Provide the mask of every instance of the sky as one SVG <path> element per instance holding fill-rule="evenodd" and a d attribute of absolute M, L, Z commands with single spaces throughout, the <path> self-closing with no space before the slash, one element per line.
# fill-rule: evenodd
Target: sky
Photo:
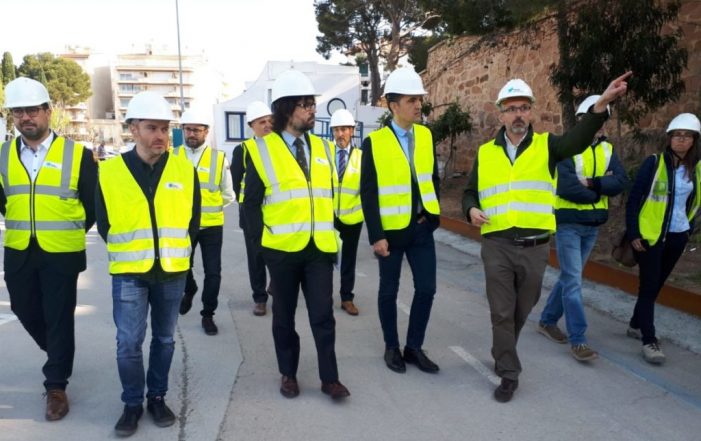
<path fill-rule="evenodd" d="M 336 54 L 328 61 L 316 52 L 317 25 L 314 12 L 313 0 L 178 0 L 182 54 L 205 51 L 211 66 L 223 75 L 228 91 L 237 94 L 244 90 L 244 82 L 256 79 L 267 60 L 288 61 L 316 61 L 335 64 L 345 61 L 345 57 Z M 153 42 L 159 45 L 167 44 L 177 54 L 176 0 L 24 0 L 3 6 L 3 37 L 0 41 L 0 52 L 11 51 L 15 65 L 20 65 L 24 55 L 41 52 L 64 53 L 67 46 L 88 47 L 97 52 L 110 53 L 130 52 L 133 47 L 143 47 L 144 43 Z"/>

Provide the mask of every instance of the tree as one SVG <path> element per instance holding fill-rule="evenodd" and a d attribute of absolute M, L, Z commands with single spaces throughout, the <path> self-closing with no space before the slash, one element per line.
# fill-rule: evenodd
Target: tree
<path fill-rule="evenodd" d="M 41 53 L 25 56 L 22 64 L 19 68 L 19 74 L 39 81 L 46 85 L 53 104 L 60 106 L 71 106 L 87 100 L 91 95 L 90 78 L 75 61 L 55 56 L 50 53 Z"/>
<path fill-rule="evenodd" d="M 4 104 L 4 87 L 2 69 L 0 69 L 0 109 L 2 109 Z"/>
<path fill-rule="evenodd" d="M 429 124 L 431 130 L 433 135 L 434 142 L 439 143 L 447 139 L 449 140 L 449 154 L 443 166 L 443 180 L 447 177 L 449 168 L 454 162 L 456 149 L 455 140 L 460 134 L 472 131 L 472 122 L 470 112 L 463 111 L 459 103 L 453 101 L 439 117 Z"/>
<path fill-rule="evenodd" d="M 436 33 L 426 36 L 417 36 L 413 37 L 411 46 L 408 53 L 408 60 L 414 67 L 417 72 L 420 72 L 426 69 L 428 58 L 428 50 L 440 42 L 449 37 L 445 34 Z"/>
<path fill-rule="evenodd" d="M 678 98 L 685 89 L 681 75 L 687 64 L 688 52 L 678 45 L 683 34 L 675 24 L 681 1 L 675 0 L 664 3 L 653 0 L 593 0 L 572 5 L 562 2 L 558 10 L 558 35 L 560 55 L 559 64 L 551 70 L 550 80 L 558 89 L 558 97 L 563 109 L 563 122 L 567 128 L 574 124 L 574 104 L 590 93 L 604 90 L 611 79 L 631 69 L 634 75 L 628 80 L 628 94 L 616 107 L 621 121 L 633 127 L 642 116 Z M 671 29 L 663 33 L 662 28 Z"/>
<path fill-rule="evenodd" d="M 2 74 L 2 83 L 3 87 L 9 82 L 16 78 L 16 70 L 11 53 L 9 52 L 4 52 L 2 59 L 2 68 L 1 66 Z"/>

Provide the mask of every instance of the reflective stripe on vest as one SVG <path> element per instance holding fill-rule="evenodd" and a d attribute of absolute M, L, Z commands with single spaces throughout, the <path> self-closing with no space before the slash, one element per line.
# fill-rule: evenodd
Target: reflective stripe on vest
<path fill-rule="evenodd" d="M 239 196 L 238 201 L 240 205 L 244 202 L 245 192 L 245 186 L 246 164 L 246 158 L 248 154 L 248 148 L 246 144 L 249 142 L 255 143 L 254 137 L 249 139 L 240 144 L 240 148 L 242 149 L 242 162 L 243 172 L 240 185 Z"/>
<path fill-rule="evenodd" d="M 481 146 L 478 151 L 478 190 L 481 208 L 491 221 L 482 225 L 481 230 L 482 234 L 509 229 L 515 227 L 555 231 L 554 201 L 555 183 L 549 168 L 548 134 L 534 133 L 531 145 L 522 152 L 512 164 L 502 147 L 496 144 L 493 140 Z"/>
<path fill-rule="evenodd" d="M 388 126 L 370 133 L 373 150 L 373 160 L 376 171 L 378 186 L 379 206 L 383 230 L 399 230 L 408 226 L 411 218 L 412 196 L 412 172 L 411 168 L 413 164 L 422 203 L 426 211 L 432 214 L 439 215 L 440 209 L 432 178 L 435 160 L 434 156 L 432 136 L 430 130 L 422 125 L 414 124 L 413 129 L 415 144 L 413 162 L 408 160 L 395 134 Z"/>
<path fill-rule="evenodd" d="M 201 215 L 200 228 L 224 225 L 223 200 L 220 187 L 224 165 L 224 153 L 206 146 L 201 154 L 197 164 L 193 164 L 197 171 L 200 184 L 201 200 Z M 174 155 L 183 159 L 187 159 L 186 151 L 184 146 L 178 146 L 173 150 Z M 212 159 L 213 155 L 217 158 L 213 161 Z"/>
<path fill-rule="evenodd" d="M 157 257 L 163 270 L 167 272 L 185 272 L 190 266 L 191 245 L 188 230 L 191 218 L 193 199 L 194 168 L 188 160 L 170 153 L 156 190 L 153 203 L 155 214 L 158 251 L 156 247 L 148 200 L 121 156 L 104 161 L 100 168 L 99 184 L 103 194 L 110 225 L 107 237 L 110 274 L 137 273 L 145 273 L 151 270 Z"/>
<path fill-rule="evenodd" d="M 336 211 L 336 215 L 343 224 L 352 225 L 363 222 L 364 218 L 361 202 L 360 193 L 360 172 L 362 151 L 358 148 L 352 146 L 342 181 L 340 181 L 340 177 L 336 188 L 334 204 Z"/>
<path fill-rule="evenodd" d="M 4 143 L 0 149 L 0 173 L 1 181 L 7 200 L 4 245 L 9 248 L 23 250 L 27 248 L 31 237 L 35 236 L 40 247 L 46 252 L 73 252 L 85 250 L 85 210 L 78 196 L 78 186 L 83 147 L 72 140 L 56 136 L 49 148 L 33 183 L 21 160 L 18 152 L 19 138 Z"/>
<path fill-rule="evenodd" d="M 248 153 L 265 187 L 265 193 L 262 208 L 264 228 L 261 242 L 264 247 L 287 252 L 301 251 L 313 239 L 318 249 L 325 252 L 337 252 L 336 233 L 333 224 L 333 186 L 337 181 L 336 173 L 330 158 L 330 148 L 327 141 L 313 135 L 309 135 L 310 151 L 310 179 L 309 183 L 285 142 L 277 133 L 272 133 L 262 138 L 257 138 L 254 145 L 248 144 Z"/>
<path fill-rule="evenodd" d="M 609 143 L 604 141 L 594 146 L 591 146 L 581 154 L 574 156 L 572 159 L 574 163 L 576 175 L 579 180 L 588 179 L 605 176 L 608 169 L 613 152 L 613 146 Z M 602 194 L 596 203 L 575 203 L 563 198 L 556 196 L 555 209 L 573 209 L 581 211 L 592 210 L 608 210 L 608 197 Z"/>

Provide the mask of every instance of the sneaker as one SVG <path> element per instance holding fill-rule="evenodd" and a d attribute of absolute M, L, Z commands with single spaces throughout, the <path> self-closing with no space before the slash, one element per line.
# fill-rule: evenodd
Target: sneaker
<path fill-rule="evenodd" d="M 640 329 L 633 328 L 629 326 L 626 332 L 626 335 L 631 338 L 638 340 L 642 340 L 642 334 L 640 330 Z"/>
<path fill-rule="evenodd" d="M 571 352 L 573 356 L 577 361 L 584 362 L 593 360 L 598 358 L 598 353 L 590 348 L 586 343 L 582 344 L 576 344 L 571 347 Z"/>
<path fill-rule="evenodd" d="M 143 413 L 143 408 L 141 405 L 132 407 L 125 405 L 123 412 L 115 427 L 115 434 L 119 437 L 127 437 L 133 435 L 136 431 L 138 427 L 138 422 Z"/>
<path fill-rule="evenodd" d="M 649 363 L 654 364 L 661 364 L 665 362 L 666 358 L 664 354 L 661 350 L 658 343 L 656 342 L 642 346 L 642 355 L 645 360 Z"/>
<path fill-rule="evenodd" d="M 165 403 L 164 398 L 160 396 L 157 397 L 149 398 L 147 405 L 147 410 L 151 415 L 154 422 L 158 427 L 167 427 L 173 425 L 177 419 L 174 414 Z"/>
<path fill-rule="evenodd" d="M 537 327 L 537 331 L 552 341 L 560 344 L 564 344 L 568 341 L 567 336 L 559 329 L 557 325 L 549 325 L 539 322 Z"/>
<path fill-rule="evenodd" d="M 204 331 L 206 335 L 214 335 L 218 334 L 218 328 L 214 322 L 213 317 L 208 316 L 206 317 L 202 317 L 202 326 Z"/>

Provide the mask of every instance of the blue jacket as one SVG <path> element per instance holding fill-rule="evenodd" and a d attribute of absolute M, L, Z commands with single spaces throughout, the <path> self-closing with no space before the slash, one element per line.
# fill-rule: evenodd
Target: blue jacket
<path fill-rule="evenodd" d="M 614 196 L 619 194 L 625 189 L 629 182 L 627 175 L 614 150 L 609 162 L 607 172 L 604 176 L 591 178 L 592 184 L 591 188 L 584 186 L 577 177 L 573 158 L 564 159 L 557 164 L 558 181 L 557 186 L 557 196 L 577 204 L 594 204 L 600 200 L 601 196 Z M 599 208 L 595 209 L 581 210 L 568 208 L 555 209 L 556 220 L 557 224 L 568 223 L 574 223 L 595 226 L 605 223 L 608 218 L 608 210 Z M 601 137 L 589 148 L 594 148 L 607 138 Z"/>
<path fill-rule="evenodd" d="M 637 239 L 642 237 L 639 228 L 639 215 L 651 188 L 658 164 L 656 155 L 651 155 L 645 159 L 640 168 L 630 192 L 626 206 L 626 235 L 629 240 Z M 663 153 L 668 177 L 669 201 L 673 201 L 674 182 L 675 172 L 673 166 L 673 158 L 668 147 Z M 673 203 L 668 203 L 666 209 L 662 229 L 665 236 L 668 229 L 672 211 Z M 694 200 L 696 192 L 701 190 L 696 187 L 695 180 L 692 180 L 694 187 L 686 202 L 686 210 L 689 211 Z M 694 232 L 694 218 L 690 224 L 690 232 Z"/>

